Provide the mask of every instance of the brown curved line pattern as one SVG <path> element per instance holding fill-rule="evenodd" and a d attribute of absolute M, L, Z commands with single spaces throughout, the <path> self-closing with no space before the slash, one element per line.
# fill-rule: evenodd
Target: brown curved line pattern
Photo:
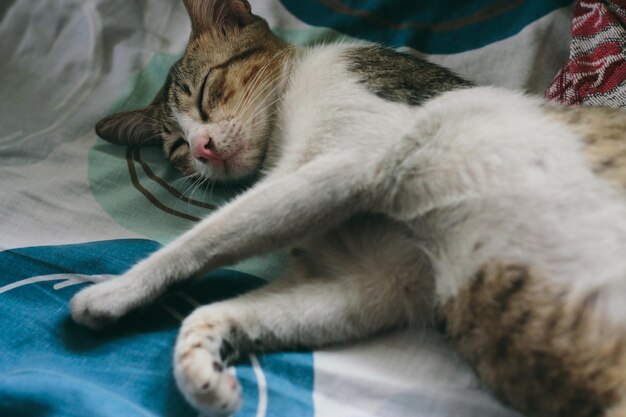
<path fill-rule="evenodd" d="M 214 205 L 193 199 L 185 196 L 161 178 L 156 175 L 147 164 L 141 159 L 140 148 L 138 147 L 134 149 L 133 159 L 140 164 L 145 174 L 151 179 L 156 182 L 172 194 L 176 198 L 193 205 L 206 209 L 215 210 L 217 207 Z"/>
<path fill-rule="evenodd" d="M 398 23 L 378 16 L 374 13 L 366 10 L 357 9 L 346 5 L 339 0 L 320 0 L 321 3 L 339 13 L 367 19 L 379 25 L 396 30 L 413 29 L 425 29 L 437 32 L 443 32 L 457 30 L 465 26 L 483 21 L 503 14 L 518 7 L 527 0 L 498 0 L 493 4 L 468 16 L 439 23 L 424 23 L 412 22 Z"/>
<path fill-rule="evenodd" d="M 127 165 L 133 186 L 140 192 L 157 208 L 169 214 L 188 220 L 197 222 L 201 219 L 172 209 L 163 204 L 152 194 L 140 184 L 134 164 L 133 155 L 133 148 L 128 146 L 126 154 Z"/>

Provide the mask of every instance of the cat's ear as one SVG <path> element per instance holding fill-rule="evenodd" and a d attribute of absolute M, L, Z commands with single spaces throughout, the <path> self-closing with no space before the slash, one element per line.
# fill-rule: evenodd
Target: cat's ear
<path fill-rule="evenodd" d="M 143 109 L 139 110 L 124 112 L 115 114 L 101 120 L 97 123 L 95 128 L 97 135 L 108 141 L 116 144 L 133 145 L 141 145 L 148 144 L 153 145 L 160 144 L 162 140 L 161 135 L 161 131 L 158 120 L 161 118 L 161 107 L 153 104 Z"/>
<path fill-rule="evenodd" d="M 246 26 L 254 22 L 255 18 L 251 11 L 251 6 L 247 0 L 183 0 L 191 20 L 192 26 L 192 35 L 197 36 L 205 32 L 224 32 L 230 28 Z"/>

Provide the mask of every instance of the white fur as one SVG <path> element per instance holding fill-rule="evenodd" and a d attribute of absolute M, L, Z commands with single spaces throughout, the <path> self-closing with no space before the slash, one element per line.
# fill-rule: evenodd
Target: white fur
<path fill-rule="evenodd" d="M 403 202 L 397 213 L 402 220 L 422 226 L 426 213 L 437 212 L 429 227 L 438 234 L 433 240 L 439 245 L 436 258 L 438 294 L 442 297 L 454 296 L 468 274 L 483 263 L 495 259 L 527 264 L 574 292 L 585 292 L 595 288 L 623 291 L 626 267 L 626 207 L 623 192 L 592 173 L 582 151 L 581 139 L 543 113 L 539 101 L 516 93 L 488 88 L 476 88 L 444 94 L 426 104 L 421 110 L 419 127 L 405 139 L 404 149 L 411 154 L 404 162 L 408 170 L 396 171 L 401 188 L 396 191 Z M 477 254 L 471 249 L 479 240 L 483 246 Z M 468 216 L 466 221 L 454 222 Z"/>
<path fill-rule="evenodd" d="M 260 339 L 263 348 L 279 349 L 298 344 L 314 346 L 362 337 L 391 326 L 422 323 L 434 300 L 443 301 L 455 295 L 485 261 L 500 260 L 528 264 L 575 296 L 600 288 L 604 313 L 622 325 L 626 295 L 626 201 L 616 188 L 593 175 L 581 151 L 581 138 L 544 114 L 541 102 L 518 93 L 489 88 L 473 88 L 446 93 L 417 108 L 384 100 L 370 93 L 347 69 L 341 55 L 351 44 L 319 47 L 298 53 L 290 71 L 273 142 L 276 146 L 265 180 L 197 225 L 193 229 L 116 280 L 85 289 L 71 301 L 74 320 L 95 328 L 157 298 L 171 284 L 253 255 L 296 243 L 305 249 L 304 259 L 296 260 L 285 276 L 270 286 L 237 299 L 198 309 L 184 324 L 175 359 L 176 376 L 182 390 L 198 409 L 215 414 L 223 385 L 201 392 L 202 381 L 216 380 L 210 365 L 219 355 L 194 352 L 187 338 L 208 332 L 220 340 L 231 336 L 220 323 L 234 323 L 243 336 L 233 341 L 243 350 L 256 348 L 252 341 Z M 180 360 L 184 353 L 197 360 L 190 364 Z M 235 410 L 237 402 L 228 398 L 228 413 Z M 384 217 L 371 214 L 354 219 L 358 212 L 381 213 Z"/>

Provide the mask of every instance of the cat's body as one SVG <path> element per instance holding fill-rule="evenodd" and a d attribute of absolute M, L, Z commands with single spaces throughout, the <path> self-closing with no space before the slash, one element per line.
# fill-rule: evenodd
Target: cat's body
<path fill-rule="evenodd" d="M 188 52 L 217 36 L 212 29 L 225 23 L 229 41 L 243 47 L 222 56 L 188 79 L 170 81 L 148 114 L 161 116 L 163 126 L 141 126 L 141 115 L 127 114 L 99 124 L 102 136 L 133 143 L 160 135 L 173 162 L 184 160 L 182 168 L 221 178 L 240 178 L 262 169 L 264 177 L 257 185 L 118 279 L 86 289 L 71 302 L 75 320 L 96 328 L 156 299 L 172 285 L 211 269 L 280 247 L 293 246 L 292 264 L 281 279 L 242 297 L 199 308 L 184 322 L 175 351 L 175 374 L 182 392 L 199 410 L 210 415 L 229 415 L 237 409 L 240 396 L 237 380 L 223 370 L 224 363 L 247 351 L 323 345 L 353 340 L 398 326 L 422 326 L 435 318 L 489 386 L 515 407 L 536 416 L 626 416 L 626 208 L 625 115 L 616 111 L 571 110 L 554 107 L 516 93 L 471 85 L 443 69 L 378 47 L 344 44 L 297 50 L 274 40 L 264 23 L 251 15 L 244 1 L 187 0 L 194 28 Z M 177 130 L 184 134 L 187 145 L 176 140 Z M 217 110 L 203 108 L 210 99 Z M 606 129 L 588 129 L 593 123 Z"/>

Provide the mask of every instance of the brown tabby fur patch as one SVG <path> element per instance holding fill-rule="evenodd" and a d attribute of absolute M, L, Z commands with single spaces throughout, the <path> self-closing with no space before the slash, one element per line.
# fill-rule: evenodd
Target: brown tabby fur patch
<path fill-rule="evenodd" d="M 454 345 L 472 363 L 483 382 L 495 391 L 502 399 L 530 416 L 551 417 L 600 417 L 612 408 L 615 416 L 624 416 L 626 411 L 613 408 L 620 403 L 626 382 L 625 337 L 618 333 L 607 330 L 593 312 L 598 293 L 592 292 L 575 302 L 569 301 L 565 293 L 548 285 L 547 281 L 526 266 L 493 262 L 483 266 L 467 287 L 461 290 L 457 296 L 438 307 L 439 321 Z"/>
<path fill-rule="evenodd" d="M 563 122 L 571 129 L 582 136 L 585 140 L 585 151 L 595 173 L 614 182 L 626 190 L 626 110 L 618 109 L 578 106 L 574 107 L 558 106 L 560 107 L 548 107 L 549 114 Z"/>

